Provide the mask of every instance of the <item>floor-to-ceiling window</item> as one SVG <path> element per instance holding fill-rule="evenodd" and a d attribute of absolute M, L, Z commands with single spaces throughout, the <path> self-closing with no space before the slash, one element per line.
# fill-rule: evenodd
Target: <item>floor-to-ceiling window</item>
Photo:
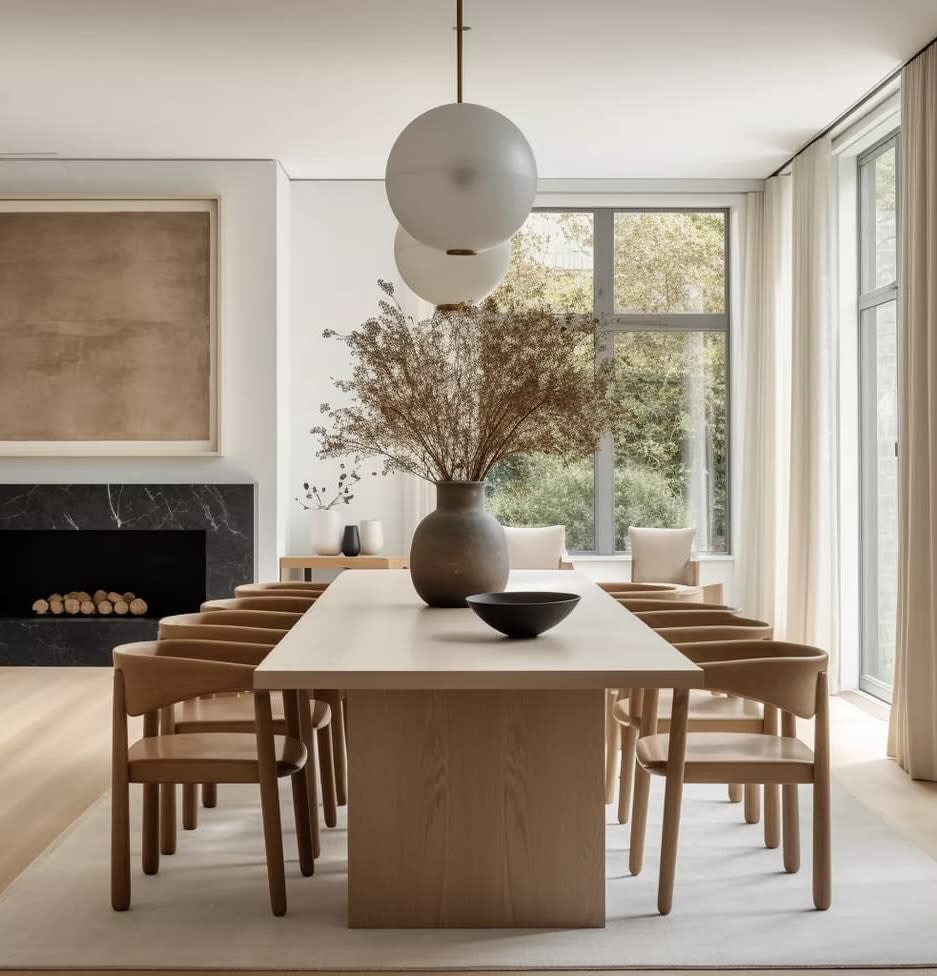
<path fill-rule="evenodd" d="M 896 189 L 897 135 L 893 135 L 859 157 L 859 352 L 860 374 L 861 557 L 861 627 L 860 688 L 890 701 L 894 665 L 897 599 L 897 456 L 899 447 L 897 440 L 897 198 Z"/>
<path fill-rule="evenodd" d="M 615 357 L 629 419 L 620 430 L 609 431 L 596 457 L 565 467 L 551 457 L 527 456 L 502 464 L 490 474 L 490 507 L 508 525 L 566 524 L 568 549 L 608 554 L 628 549 L 628 526 L 695 526 L 699 551 L 725 553 L 729 547 L 727 356 L 728 352 L 728 213 L 724 210 L 587 209 L 535 211 L 513 239 L 512 261 L 505 283 L 516 301 L 546 301 L 559 311 L 598 317 L 612 340 L 600 354 Z"/>

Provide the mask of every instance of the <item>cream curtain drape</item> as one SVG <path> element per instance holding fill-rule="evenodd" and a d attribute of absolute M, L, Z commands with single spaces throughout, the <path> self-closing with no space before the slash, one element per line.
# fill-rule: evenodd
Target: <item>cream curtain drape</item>
<path fill-rule="evenodd" d="M 768 179 L 764 192 L 747 194 L 742 235 L 742 318 L 738 356 L 739 389 L 734 417 L 740 431 L 742 471 L 736 483 L 739 508 L 737 570 L 739 603 L 747 614 L 772 622 L 780 634 L 786 609 L 785 590 L 787 570 L 787 515 L 788 483 L 784 474 L 789 468 L 789 428 L 791 324 L 791 179 L 786 175 Z"/>
<path fill-rule="evenodd" d="M 838 327 L 836 170 L 829 137 L 823 137 L 796 157 L 792 167 L 792 280 L 790 386 L 790 485 L 785 617 L 783 635 L 787 639 L 816 645 L 830 652 L 830 682 L 833 690 L 838 689 L 839 651 L 838 402 Z"/>
<path fill-rule="evenodd" d="M 893 703 L 889 732 L 889 751 L 915 779 L 937 780 L 937 45 L 932 45 L 903 70 L 901 88 L 901 135 L 899 179 L 899 382 L 899 545 L 897 650 Z"/>

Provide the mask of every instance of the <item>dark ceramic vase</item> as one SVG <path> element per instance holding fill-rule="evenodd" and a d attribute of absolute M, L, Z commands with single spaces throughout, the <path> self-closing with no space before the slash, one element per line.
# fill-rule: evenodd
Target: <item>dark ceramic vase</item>
<path fill-rule="evenodd" d="M 360 552 L 360 542 L 358 525 L 349 525 L 344 528 L 342 540 L 342 553 L 346 556 L 358 556 Z"/>
<path fill-rule="evenodd" d="M 509 572 L 507 542 L 503 527 L 484 508 L 484 482 L 441 482 L 436 484 L 437 509 L 421 521 L 414 534 L 410 555 L 410 572 L 414 586 L 421 598 L 431 607 L 466 607 L 465 598 L 474 593 L 502 591 L 507 583 Z"/>

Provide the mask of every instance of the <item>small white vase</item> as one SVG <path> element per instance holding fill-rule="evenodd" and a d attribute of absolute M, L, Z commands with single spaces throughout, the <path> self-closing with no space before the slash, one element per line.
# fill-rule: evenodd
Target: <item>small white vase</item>
<path fill-rule="evenodd" d="M 360 551 L 362 555 L 377 555 L 383 550 L 384 542 L 383 526 L 381 520 L 364 520 L 359 523 Z"/>
<path fill-rule="evenodd" d="M 312 512 L 312 541 L 314 553 L 321 555 L 336 555 L 341 553 L 343 524 L 339 512 L 335 510 L 317 509 Z"/>

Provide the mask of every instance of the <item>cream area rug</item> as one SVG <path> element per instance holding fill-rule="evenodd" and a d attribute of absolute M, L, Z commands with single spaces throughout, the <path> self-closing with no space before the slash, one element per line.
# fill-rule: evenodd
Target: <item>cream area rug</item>
<path fill-rule="evenodd" d="M 627 873 L 628 829 L 609 819 L 607 834 L 607 927 L 603 930 L 349 930 L 346 926 L 345 833 L 341 826 L 323 833 L 323 852 L 312 878 L 300 876 L 292 833 L 287 834 L 288 916 L 274 919 L 269 910 L 258 800 L 255 787 L 221 787 L 219 807 L 202 811 L 199 830 L 180 834 L 178 854 L 163 858 L 158 876 L 144 877 L 139 866 L 139 813 L 134 809 L 133 901 L 131 911 L 118 915 L 109 906 L 108 865 L 109 806 L 106 796 L 78 821 L 0 897 L 0 968 L 392 969 L 895 966 L 937 964 L 937 861 L 905 842 L 842 788 L 834 790 L 834 900 L 829 913 L 814 912 L 811 899 L 810 790 L 801 789 L 803 868 L 797 876 L 783 873 L 780 852 L 763 848 L 761 827 L 743 824 L 740 806 L 726 803 L 724 786 L 686 788 L 674 910 L 666 919 L 655 914 L 662 783 L 654 782 L 645 871 L 636 879 Z M 290 817 L 289 791 L 283 791 L 284 824 Z"/>

